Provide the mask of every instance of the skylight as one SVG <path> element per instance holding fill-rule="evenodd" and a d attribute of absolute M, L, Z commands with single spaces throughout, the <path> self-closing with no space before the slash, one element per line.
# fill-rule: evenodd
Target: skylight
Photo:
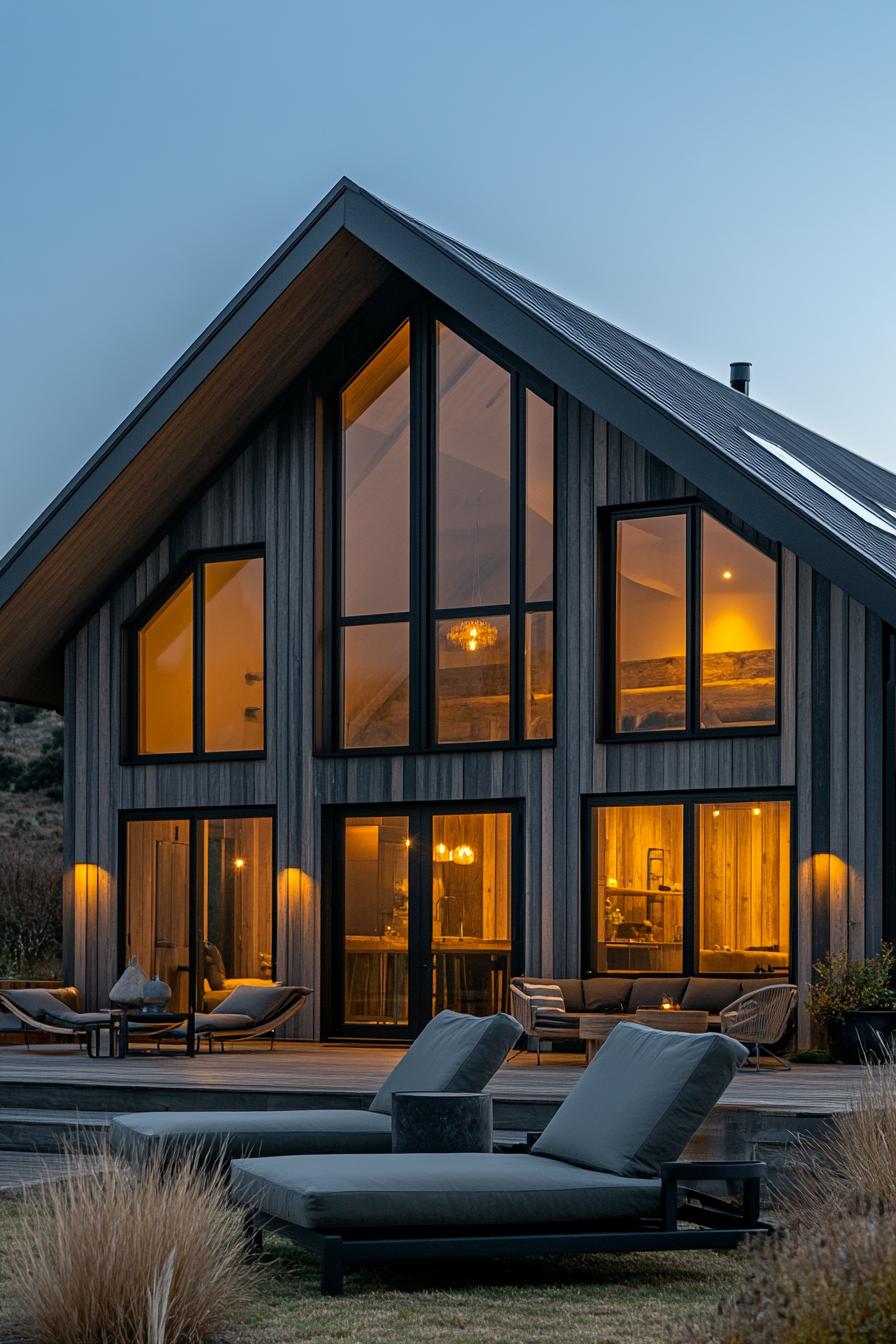
<path fill-rule="evenodd" d="M 803 477 L 858 517 L 891 536 L 896 537 L 896 527 L 878 514 L 813 468 L 778 444 L 741 427 L 740 431 L 761 447 L 770 452 L 793 471 Z"/>

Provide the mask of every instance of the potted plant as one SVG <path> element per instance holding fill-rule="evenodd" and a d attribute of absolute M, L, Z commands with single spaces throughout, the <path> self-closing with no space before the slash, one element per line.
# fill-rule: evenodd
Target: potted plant
<path fill-rule="evenodd" d="M 812 1019 L 825 1029 L 830 1052 L 838 1062 L 853 1064 L 877 1062 L 892 1055 L 896 1036 L 896 952 L 891 945 L 882 943 L 879 957 L 850 962 L 846 952 L 829 955 L 814 967 L 817 978 L 809 990 L 807 1008 Z"/>

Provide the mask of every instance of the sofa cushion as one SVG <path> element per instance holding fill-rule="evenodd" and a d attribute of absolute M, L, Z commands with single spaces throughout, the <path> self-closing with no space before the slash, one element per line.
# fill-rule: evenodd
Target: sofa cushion
<path fill-rule="evenodd" d="M 659 1215 L 660 1185 L 658 1180 L 629 1180 L 525 1154 L 508 1155 L 451 1153 L 319 1158 L 270 1158 L 238 1160 L 231 1165 L 231 1194 L 235 1201 L 290 1223 L 309 1228 L 347 1228 L 401 1226 L 443 1226 L 503 1224 L 535 1225 L 585 1220 L 596 1221 Z"/>
<path fill-rule="evenodd" d="M 618 977 L 602 976 L 583 980 L 583 991 L 584 1011 L 590 1013 L 601 1012 L 618 1013 L 626 1010 L 633 984 L 632 980 Z"/>
<path fill-rule="evenodd" d="M 207 941 L 203 943 L 204 963 L 204 977 L 213 991 L 219 991 L 225 988 L 226 969 L 220 951 L 216 945 Z"/>
<path fill-rule="evenodd" d="M 633 1014 L 641 1007 L 659 1007 L 664 996 L 670 998 L 674 1004 L 680 1004 L 689 982 L 688 977 L 639 977 L 633 981 L 632 989 L 627 1004 L 627 1011 Z"/>
<path fill-rule="evenodd" d="M 543 978 L 526 976 L 514 978 L 512 983 L 521 989 L 525 985 L 548 986 L 558 986 L 563 995 L 564 1003 L 566 1010 L 571 1013 L 578 1013 L 585 1011 L 583 997 L 583 983 L 581 979 L 575 978 Z"/>
<path fill-rule="evenodd" d="M 262 986 L 239 985 L 212 1010 L 212 1015 L 223 1014 L 235 1014 L 246 1015 L 256 1022 L 276 1016 L 296 993 L 292 987 L 280 987 L 268 985 Z"/>
<path fill-rule="evenodd" d="M 386 1079 L 373 1100 L 370 1110 L 391 1116 L 392 1094 L 401 1091 L 481 1091 L 490 1080 L 520 1036 L 521 1028 L 517 1020 L 505 1013 L 480 1018 L 445 1010 L 430 1021 Z"/>
<path fill-rule="evenodd" d="M 536 1015 L 541 1014 L 547 1017 L 554 1015 L 564 1015 L 566 1008 L 563 993 L 559 986 L 553 983 L 522 981 L 522 990 L 530 1000 L 533 1011 Z"/>
<path fill-rule="evenodd" d="M 391 1123 L 389 1117 L 367 1110 L 325 1110 L 224 1112 L 156 1112 L 131 1114 L 115 1117 L 110 1128 L 110 1143 L 114 1150 L 131 1159 L 145 1157 L 157 1152 L 169 1156 L 176 1152 L 199 1148 L 209 1161 L 245 1156 L 275 1156 L 285 1154 L 356 1153 L 391 1152 Z"/>
<path fill-rule="evenodd" d="M 580 1015 L 561 1012 L 543 1012 L 536 1011 L 533 1018 L 533 1030 L 538 1033 L 563 1032 L 578 1035 Z"/>
<path fill-rule="evenodd" d="M 618 1023 L 533 1147 L 533 1153 L 624 1176 L 644 1178 L 658 1176 L 661 1163 L 676 1159 L 718 1100 L 747 1054 L 746 1048 L 732 1049 L 738 1043 L 718 1034 L 689 1034 L 653 1030 L 632 1022 Z"/>
<path fill-rule="evenodd" d="M 741 995 L 741 984 L 739 980 L 696 977 L 691 978 L 680 1004 L 684 1009 L 703 1010 L 715 1016 Z"/>

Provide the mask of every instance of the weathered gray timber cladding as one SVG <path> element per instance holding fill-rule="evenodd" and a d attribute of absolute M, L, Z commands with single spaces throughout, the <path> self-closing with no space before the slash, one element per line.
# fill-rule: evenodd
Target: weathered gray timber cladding
<path fill-rule="evenodd" d="M 608 504 L 632 505 L 699 495 L 697 488 L 649 453 L 565 393 L 558 394 L 556 746 L 549 748 L 341 757 L 314 756 L 316 626 L 314 604 L 316 441 L 314 391 L 306 382 L 70 639 L 65 652 L 67 978 L 81 986 L 88 1006 L 102 1001 L 117 972 L 120 811 L 138 809 L 269 805 L 275 808 L 278 885 L 278 976 L 318 990 L 296 1025 L 299 1036 L 314 1037 L 320 1031 L 321 943 L 322 806 L 333 804 L 515 799 L 525 801 L 525 967 L 530 974 L 574 974 L 580 966 L 583 797 L 600 794 L 775 787 L 795 790 L 797 970 L 804 981 L 813 958 L 829 945 L 858 955 L 880 939 L 882 871 L 881 621 L 785 549 L 781 561 L 781 734 L 605 744 L 596 743 L 598 604 L 596 585 L 596 510 Z M 266 547 L 267 755 L 264 759 L 121 765 L 123 623 L 191 551 L 254 543 Z"/>

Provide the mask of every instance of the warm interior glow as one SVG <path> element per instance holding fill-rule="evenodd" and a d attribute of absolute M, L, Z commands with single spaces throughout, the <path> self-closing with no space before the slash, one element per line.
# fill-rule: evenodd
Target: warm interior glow
<path fill-rule="evenodd" d="M 704 974 L 786 974 L 789 967 L 790 925 L 790 804 L 784 800 L 757 804 L 745 802 L 698 806 L 697 866 L 699 875 L 698 910 L 699 947 L 698 968 Z"/>
<path fill-rule="evenodd" d="M 704 727 L 751 726 L 773 723 L 775 714 L 776 571 L 773 559 L 706 512 L 702 513 L 702 541 L 701 722 Z"/>
<path fill-rule="evenodd" d="M 244 868 L 245 864 L 245 860 L 242 858 L 235 858 L 233 861 L 234 868 L 240 870 Z"/>
<path fill-rule="evenodd" d="M 205 750 L 212 752 L 261 751 L 264 747 L 264 562 L 261 556 L 206 563 L 203 567 L 204 589 L 204 626 Z"/>
<path fill-rule="evenodd" d="M 454 848 L 451 853 L 451 858 L 453 862 L 462 866 L 474 864 L 476 856 L 474 849 L 468 844 L 462 843 Z"/>
<path fill-rule="evenodd" d="M 440 842 L 434 846 L 433 855 L 433 861 L 437 863 L 449 862 L 451 859 L 451 852 L 444 842 Z"/>
<path fill-rule="evenodd" d="M 722 573 L 722 578 L 725 580 L 730 580 L 733 578 L 733 574 L 731 570 L 725 569 Z"/>
<path fill-rule="evenodd" d="M 595 970 L 624 974 L 634 970 L 664 973 L 681 972 L 683 963 L 684 808 L 680 805 L 642 805 L 597 807 L 593 813 L 595 918 L 593 929 Z"/>
<path fill-rule="evenodd" d="M 680 513 L 619 520 L 616 525 L 617 568 L 616 577 L 616 726 L 618 731 L 666 731 L 685 727 L 686 633 L 687 624 L 686 583 L 687 515 Z"/>
<path fill-rule="evenodd" d="M 140 754 L 155 755 L 188 753 L 193 751 L 193 653 L 194 583 L 192 575 L 176 590 L 141 628 L 137 636 L 138 680 L 138 714 L 137 749 Z"/>
<path fill-rule="evenodd" d="M 453 643 L 465 648 L 467 652 L 475 652 L 480 648 L 489 648 L 497 644 L 499 633 L 497 627 L 482 619 L 477 620 L 467 619 L 458 622 L 451 626 L 447 633 L 447 638 Z"/>

